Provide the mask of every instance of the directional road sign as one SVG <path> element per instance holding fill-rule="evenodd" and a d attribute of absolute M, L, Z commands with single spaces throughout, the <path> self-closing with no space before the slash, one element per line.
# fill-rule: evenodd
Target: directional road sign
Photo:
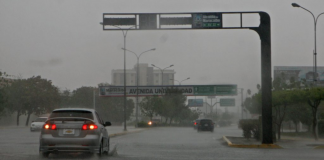
<path fill-rule="evenodd" d="M 156 95 L 160 96 L 165 94 L 168 91 L 172 91 L 169 89 L 180 89 L 183 93 L 183 95 L 188 96 L 232 96 L 237 95 L 237 85 L 233 85 L 228 84 L 224 85 L 183 85 L 161 86 L 138 86 L 138 90 L 136 86 L 126 86 L 126 96 L 131 97 L 137 96 L 137 91 L 139 96 L 151 96 Z M 100 92 L 100 96 L 124 96 L 124 86 L 100 86 L 99 88 Z"/>
<path fill-rule="evenodd" d="M 189 99 L 188 102 L 188 107 L 203 107 L 203 99 Z"/>
<path fill-rule="evenodd" d="M 235 105 L 235 99 L 233 98 L 221 98 L 220 101 L 220 106 L 223 107 L 234 107 Z"/>

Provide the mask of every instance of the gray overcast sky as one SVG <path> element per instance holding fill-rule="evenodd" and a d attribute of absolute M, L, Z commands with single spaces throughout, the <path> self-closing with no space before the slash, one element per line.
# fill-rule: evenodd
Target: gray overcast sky
<path fill-rule="evenodd" d="M 324 12 L 324 0 L 318 0 L 171 0 L 92 0 L 0 0 L 0 69 L 12 75 L 20 75 L 24 78 L 40 75 L 44 78 L 52 80 L 54 84 L 60 88 L 73 90 L 82 86 L 95 86 L 102 82 L 111 82 L 111 69 L 123 69 L 123 39 L 121 31 L 103 31 L 99 24 L 102 20 L 102 13 L 149 13 L 182 12 L 222 12 L 245 11 L 264 11 L 270 14 L 272 31 L 272 65 L 305 66 L 313 66 L 312 54 L 314 46 L 313 20 L 311 14 L 300 8 L 292 8 L 291 3 L 295 2 L 310 10 L 316 15 Z M 127 36 L 127 49 L 138 53 L 153 48 L 158 50 L 143 55 L 140 60 L 141 63 L 154 64 L 162 68 L 174 64 L 173 68 L 176 72 L 175 79 L 180 80 L 190 77 L 192 78 L 187 81 L 182 84 L 213 84 L 226 83 L 237 84 L 241 88 L 250 89 L 256 93 L 256 84 L 261 83 L 260 42 L 258 35 L 254 31 L 248 30 L 192 30 L 170 31 L 130 31 Z M 317 24 L 318 66 L 323 66 L 324 42 L 324 16 L 320 16 Z M 130 52 L 127 56 L 127 68 L 132 68 L 136 62 L 135 56 Z"/>

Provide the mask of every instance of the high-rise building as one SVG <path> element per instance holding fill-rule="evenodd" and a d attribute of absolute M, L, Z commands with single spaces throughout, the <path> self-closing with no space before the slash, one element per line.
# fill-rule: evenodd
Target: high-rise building
<path fill-rule="evenodd" d="M 139 66 L 139 86 L 145 86 L 162 85 L 162 71 L 158 69 L 154 69 L 153 67 L 149 67 L 148 64 L 140 63 Z M 123 86 L 124 84 L 124 69 L 117 69 L 111 71 L 112 77 L 111 84 L 117 86 Z M 126 69 L 126 86 L 136 86 L 137 84 L 137 64 L 136 64 L 133 69 Z M 174 79 L 174 74 L 175 74 L 174 70 L 169 69 L 165 69 L 164 71 L 163 69 L 163 85 L 174 85 L 174 80 L 170 80 L 170 79 Z M 132 119 L 135 119 L 135 110 L 134 108 Z M 142 101 L 143 97 L 139 97 L 139 102 Z M 135 97 L 127 97 L 134 100 L 135 103 Z M 139 109 L 139 115 L 141 115 L 141 109 Z"/>
<path fill-rule="evenodd" d="M 174 80 L 170 80 L 170 79 L 174 79 L 175 72 L 171 69 L 165 69 L 163 72 L 163 84 L 162 81 L 162 71 L 158 69 L 154 69 L 153 67 L 149 67 L 148 64 L 140 63 L 139 66 L 139 86 L 143 86 L 162 85 L 174 85 Z M 111 75 L 112 73 L 112 79 L 111 84 L 114 85 L 119 86 L 123 86 L 124 84 L 124 69 L 115 69 L 117 70 L 112 70 Z M 136 86 L 137 84 L 137 64 L 136 64 L 133 69 L 126 69 L 126 85 L 129 86 Z"/>

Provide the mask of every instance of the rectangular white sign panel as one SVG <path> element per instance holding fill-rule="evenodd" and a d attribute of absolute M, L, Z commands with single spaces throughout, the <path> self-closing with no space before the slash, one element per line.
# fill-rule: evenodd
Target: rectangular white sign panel
<path fill-rule="evenodd" d="M 137 96 L 137 92 L 139 96 L 151 96 L 156 95 L 160 96 L 165 95 L 168 89 L 180 89 L 182 92 L 184 96 L 233 96 L 237 94 L 237 85 L 225 84 L 227 85 L 183 85 L 161 86 L 138 86 L 138 90 L 136 86 L 126 86 L 126 96 L 132 97 Z M 99 91 L 100 89 L 99 95 L 102 96 L 124 96 L 124 86 L 99 86 Z"/>
<path fill-rule="evenodd" d="M 136 96 L 138 90 L 138 95 L 141 96 L 149 96 L 158 95 L 160 96 L 165 95 L 167 89 L 172 87 L 150 86 L 139 86 L 137 91 L 137 87 L 135 86 L 127 86 L 126 89 L 126 96 Z M 103 87 L 100 87 L 100 96 L 124 96 L 124 87 L 122 86 L 107 86 Z M 173 87 L 182 90 L 184 96 L 194 96 L 193 87 L 188 86 L 185 86 L 181 87 Z"/>

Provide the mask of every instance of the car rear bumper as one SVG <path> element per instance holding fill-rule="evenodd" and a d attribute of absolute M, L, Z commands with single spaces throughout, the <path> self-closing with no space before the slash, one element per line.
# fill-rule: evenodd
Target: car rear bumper
<path fill-rule="evenodd" d="M 97 135 L 88 135 L 84 137 L 80 138 L 76 138 L 68 137 L 70 138 L 62 137 L 54 137 L 50 134 L 45 134 L 40 136 L 40 146 L 39 150 L 42 152 L 88 152 L 97 153 L 99 152 L 100 144 L 99 136 Z"/>
<path fill-rule="evenodd" d="M 39 151 L 42 152 L 84 152 L 95 153 L 99 153 L 99 147 L 95 146 L 85 146 L 69 145 L 61 145 L 57 146 L 46 146 L 40 147 Z"/>
<path fill-rule="evenodd" d="M 198 127 L 198 129 L 204 131 L 205 130 L 209 131 L 214 130 L 214 127 Z"/>

